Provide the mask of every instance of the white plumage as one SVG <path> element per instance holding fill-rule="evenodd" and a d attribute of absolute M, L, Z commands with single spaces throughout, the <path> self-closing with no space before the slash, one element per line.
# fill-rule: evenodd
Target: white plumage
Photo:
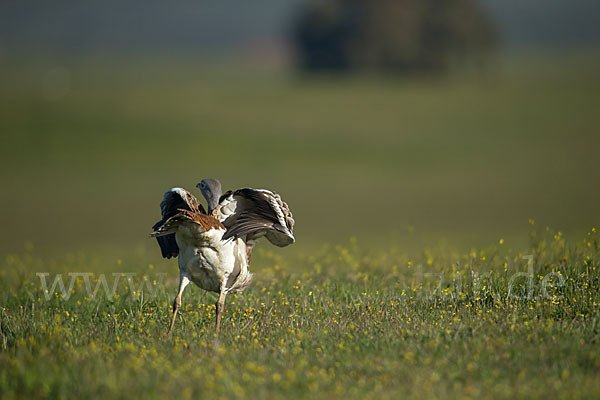
<path fill-rule="evenodd" d="M 206 199 L 209 212 L 205 211 L 196 198 L 183 188 L 173 188 L 165 193 L 161 206 L 162 219 L 153 226 L 152 236 L 156 237 L 164 257 L 169 258 L 177 256 L 180 272 L 179 290 L 173 305 L 173 315 L 168 333 L 172 331 L 181 302 L 183 291 L 190 281 L 205 290 L 220 293 L 216 306 L 216 333 L 220 331 L 220 322 L 224 307 L 225 298 L 228 293 L 242 291 L 250 284 L 253 274 L 248 270 L 252 247 L 258 238 L 264 236 L 275 245 L 282 247 L 294 242 L 293 230 L 294 220 L 286 203 L 282 201 L 279 195 L 268 190 L 244 188 L 221 196 L 221 184 L 215 179 L 205 179 L 197 185 Z"/>

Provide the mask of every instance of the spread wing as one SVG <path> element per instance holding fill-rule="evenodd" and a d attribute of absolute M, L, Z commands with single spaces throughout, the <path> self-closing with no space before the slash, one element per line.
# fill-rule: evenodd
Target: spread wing
<path fill-rule="evenodd" d="M 229 192 L 221 196 L 219 207 L 219 219 L 227 229 L 223 239 L 244 237 L 247 242 L 251 242 L 263 236 L 276 246 L 283 247 L 295 242 L 293 231 L 294 220 L 287 204 L 281 200 L 279 195 L 271 191 L 263 189 L 242 188 L 234 192 Z"/>
<path fill-rule="evenodd" d="M 160 204 L 162 219 L 152 226 L 153 232 L 164 230 L 166 222 L 182 210 L 187 210 L 193 212 L 206 213 L 204 209 L 196 197 L 183 188 L 173 188 L 165 192 L 162 202 Z M 156 236 L 163 257 L 166 258 L 176 257 L 179 253 L 179 249 L 175 237 L 175 233 L 169 233 L 168 235 Z"/>

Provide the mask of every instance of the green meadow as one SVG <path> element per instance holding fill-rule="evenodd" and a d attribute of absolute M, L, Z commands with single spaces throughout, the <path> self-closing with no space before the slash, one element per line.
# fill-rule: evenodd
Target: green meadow
<path fill-rule="evenodd" d="M 600 396 L 600 274 L 598 151 L 600 147 L 600 86 L 598 53 L 572 53 L 538 56 L 521 54 L 498 59 L 485 71 L 462 71 L 443 77 L 325 76 L 310 78 L 273 68 L 233 67 L 238 61 L 211 64 L 184 57 L 133 59 L 119 57 L 28 59 L 24 56 L 0 59 L 0 156 L 2 236 L 0 242 L 0 393 L 2 398 L 384 398 L 594 398 Z M 165 337 L 178 278 L 176 261 L 162 259 L 154 239 L 147 238 L 151 227 L 160 217 L 158 205 L 165 190 L 178 185 L 192 190 L 200 178 L 218 177 L 225 188 L 264 187 L 278 191 L 294 213 L 296 245 L 280 249 L 265 242 L 256 247 L 251 265 L 255 280 L 243 294 L 228 296 L 220 337 L 214 337 L 214 295 L 189 285 L 172 337 Z"/>

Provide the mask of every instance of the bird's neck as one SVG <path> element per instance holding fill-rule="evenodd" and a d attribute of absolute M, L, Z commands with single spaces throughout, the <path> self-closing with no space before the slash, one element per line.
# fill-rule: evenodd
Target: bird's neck
<path fill-rule="evenodd" d="M 213 211 L 217 208 L 218 204 L 218 198 L 221 196 L 219 195 L 216 196 L 212 194 L 208 196 L 206 196 L 208 210 L 207 210 L 209 215 L 213 213 Z"/>

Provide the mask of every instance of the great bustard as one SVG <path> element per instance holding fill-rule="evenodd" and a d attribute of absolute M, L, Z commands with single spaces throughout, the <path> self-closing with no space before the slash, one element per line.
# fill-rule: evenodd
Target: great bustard
<path fill-rule="evenodd" d="M 197 186 L 207 201 L 208 211 L 207 213 L 196 198 L 186 190 L 181 188 L 173 188 L 166 192 L 160 205 L 163 218 L 153 226 L 152 236 L 157 238 L 163 257 L 169 258 L 178 256 L 180 275 L 179 288 L 173 304 L 173 314 L 168 333 L 172 332 L 178 311 L 181 306 L 182 293 L 190 281 L 205 290 L 220 293 L 216 305 L 216 333 L 220 331 L 220 322 L 227 294 L 244 290 L 250 283 L 253 275 L 248 269 L 252 249 L 257 239 L 264 236 L 272 243 L 281 248 L 295 242 L 293 231 L 294 220 L 286 203 L 282 201 L 279 195 L 269 190 L 244 188 L 221 195 L 221 183 L 214 179 L 204 179 Z"/>

